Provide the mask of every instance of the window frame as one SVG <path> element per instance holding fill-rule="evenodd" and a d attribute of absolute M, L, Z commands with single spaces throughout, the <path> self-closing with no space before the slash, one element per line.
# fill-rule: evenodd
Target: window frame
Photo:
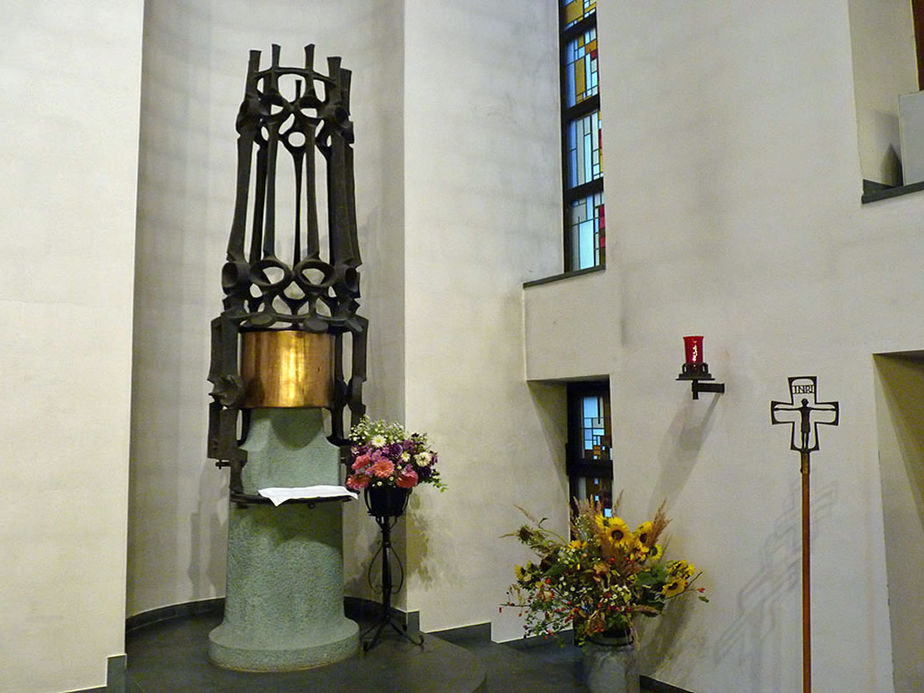
<path fill-rule="evenodd" d="M 576 494 L 577 479 L 586 478 L 613 479 L 612 440 L 612 419 L 609 380 L 573 382 L 567 383 L 567 419 L 568 435 L 566 445 L 566 472 L 569 484 L 569 503 L 573 505 Z M 584 458 L 583 429 L 583 399 L 590 396 L 602 396 L 607 403 L 603 417 L 605 421 L 604 426 L 609 435 L 608 460 L 590 461 Z M 612 504 L 612 484 L 610 503 Z"/>

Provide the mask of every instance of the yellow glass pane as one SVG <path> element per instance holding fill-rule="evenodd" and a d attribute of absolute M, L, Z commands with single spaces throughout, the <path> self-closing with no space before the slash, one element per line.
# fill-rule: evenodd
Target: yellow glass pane
<path fill-rule="evenodd" d="M 564 7 L 564 24 L 567 25 L 583 16 L 584 12 L 582 0 L 573 0 Z"/>
<path fill-rule="evenodd" d="M 580 60 L 574 64 L 575 94 L 576 101 L 580 102 L 585 98 L 586 84 L 586 72 L 584 60 Z"/>

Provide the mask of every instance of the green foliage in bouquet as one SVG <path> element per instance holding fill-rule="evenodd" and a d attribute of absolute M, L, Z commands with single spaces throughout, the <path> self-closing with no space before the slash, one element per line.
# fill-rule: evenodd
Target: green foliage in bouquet
<path fill-rule="evenodd" d="M 502 606 L 518 608 L 525 620 L 524 635 L 551 635 L 557 631 L 573 628 L 576 644 L 599 635 L 634 630 L 634 618 L 639 615 L 653 617 L 661 613 L 669 601 L 695 590 L 702 601 L 709 601 L 702 594 L 705 588 L 695 588 L 694 584 L 700 575 L 693 564 L 683 560 L 664 561 L 662 548 L 658 541 L 669 522 L 661 506 L 651 521 L 644 522 L 633 532 L 617 515 L 619 500 L 609 517 L 601 505 L 586 501 L 579 501 L 571 520 L 571 539 L 566 539 L 543 527 L 543 520 L 537 521 L 524 510 L 530 522 L 511 534 L 535 552 L 538 561 L 515 567 L 516 580 L 508 590 L 508 601 Z"/>

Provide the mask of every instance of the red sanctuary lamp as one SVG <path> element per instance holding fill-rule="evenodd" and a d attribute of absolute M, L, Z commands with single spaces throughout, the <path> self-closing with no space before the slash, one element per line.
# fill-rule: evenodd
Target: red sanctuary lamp
<path fill-rule="evenodd" d="M 692 381 L 692 399 L 699 399 L 699 392 L 724 393 L 725 387 L 723 383 L 703 382 L 704 381 L 713 381 L 714 377 L 710 374 L 708 365 L 703 358 L 703 336 L 699 335 L 683 336 L 685 359 L 680 375 L 676 379 Z"/>

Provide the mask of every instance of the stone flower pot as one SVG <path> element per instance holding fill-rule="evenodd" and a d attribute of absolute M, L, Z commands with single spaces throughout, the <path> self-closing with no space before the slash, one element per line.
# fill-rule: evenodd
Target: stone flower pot
<path fill-rule="evenodd" d="M 630 631 L 615 633 L 605 633 L 586 640 L 583 646 L 584 654 L 582 665 L 584 683 L 592 693 L 640 693 L 640 685 L 637 646 Z"/>

